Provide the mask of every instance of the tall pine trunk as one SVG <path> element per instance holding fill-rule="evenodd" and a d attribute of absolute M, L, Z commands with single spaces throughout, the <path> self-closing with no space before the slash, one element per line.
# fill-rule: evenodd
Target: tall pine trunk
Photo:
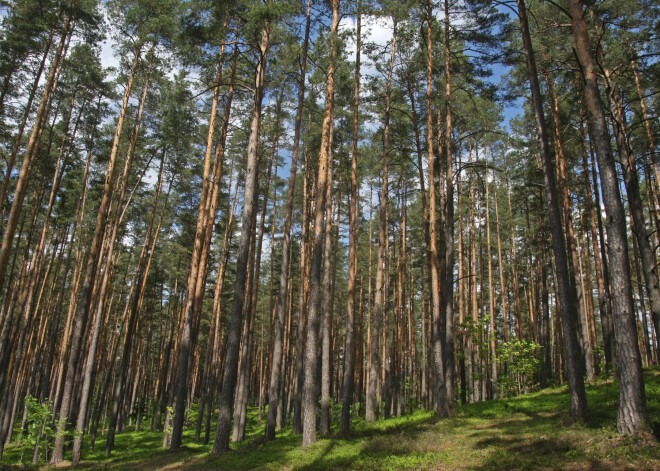
<path fill-rule="evenodd" d="M 565 370 L 569 385 L 571 400 L 571 416 L 576 417 L 583 416 L 586 412 L 587 406 L 583 375 L 580 360 L 580 348 L 577 336 L 577 304 L 574 289 L 570 283 L 565 243 L 559 206 L 559 198 L 555 178 L 554 166 L 551 153 L 535 59 L 528 25 L 526 8 L 523 0 L 518 0 L 518 7 L 532 98 L 535 114 L 539 142 L 541 146 L 541 156 L 551 230 L 557 285 L 558 300 L 563 333 L 564 345 L 566 359 Z"/>
<path fill-rule="evenodd" d="M 358 247 L 358 197 L 359 193 L 357 171 L 359 132 L 359 94 L 360 90 L 361 18 L 360 4 L 358 4 L 356 31 L 355 83 L 354 88 L 353 119 L 353 133 L 351 167 L 351 185 L 349 215 L 349 263 L 348 298 L 344 360 L 343 382 L 342 387 L 342 406 L 340 423 L 341 433 L 349 433 L 351 426 L 351 408 L 353 403 L 354 385 L 354 374 L 356 353 L 355 338 L 356 286 L 358 257 L 357 251 Z"/>
<path fill-rule="evenodd" d="M 64 457 L 64 434 L 74 394 L 74 384 L 78 367 L 83 331 L 92 299 L 92 291 L 98 268 L 98 256 L 102 245 L 108 208 L 112 194 L 114 169 L 125 118 L 133 83 L 137 72 L 137 68 L 143 44 L 139 44 L 136 50 L 126 86 L 122 104 L 116 127 L 105 179 L 101 201 L 97 214 L 94 232 L 85 264 L 85 273 L 76 310 L 70 341 L 70 349 L 67 362 L 66 373 L 59 410 L 59 418 L 57 426 L 57 433 L 51 457 L 51 465 L 61 462 Z"/>
<path fill-rule="evenodd" d="M 268 394 L 269 399 L 267 423 L 265 429 L 265 436 L 268 441 L 275 438 L 278 404 L 280 400 L 281 383 L 286 379 L 281 376 L 283 349 L 283 333 L 289 281 L 291 238 L 291 230 L 297 170 L 297 164 L 299 152 L 301 127 L 305 90 L 305 85 L 308 47 L 311 21 L 311 0 L 308 0 L 305 33 L 301 59 L 298 98 L 294 127 L 294 137 L 289 176 L 285 220 L 283 236 L 282 259 L 276 313 L 272 330 L 274 337 L 273 341 L 272 362 Z"/>
<path fill-rule="evenodd" d="M 223 375 L 221 400 L 214 444 L 212 452 L 217 454 L 229 450 L 229 441 L 231 429 L 231 420 L 237 376 L 241 329 L 246 288 L 248 259 L 251 236 L 254 229 L 252 225 L 253 215 L 255 211 L 254 196 L 258 190 L 257 186 L 258 176 L 258 146 L 262 103 L 264 91 L 264 79 L 270 35 L 270 25 L 267 21 L 262 30 L 259 48 L 259 61 L 257 65 L 255 77 L 255 94 L 248 142 L 246 175 L 241 226 L 241 235 L 237 257 L 236 278 L 229 331 L 227 343 L 227 350 Z"/>
<path fill-rule="evenodd" d="M 596 73 L 595 63 L 591 50 L 591 44 L 583 12 L 584 8 L 581 0 L 568 0 L 568 7 L 572 20 L 573 33 L 576 43 L 576 51 L 583 74 L 588 115 L 591 126 L 591 135 L 596 151 L 605 208 L 607 215 L 606 224 L 613 307 L 613 313 L 620 385 L 619 390 L 619 405 L 617 421 L 617 429 L 621 432 L 628 433 L 637 430 L 645 425 L 647 418 L 645 390 L 641 366 L 641 359 L 637 339 L 637 329 L 635 324 L 625 215 L 618 184 L 614 160 Z"/>
<path fill-rule="evenodd" d="M 308 321 L 305 343 L 305 356 L 302 403 L 302 446 L 304 447 L 316 441 L 316 427 L 318 340 L 320 316 L 321 286 L 321 269 L 323 245 L 323 220 L 326 201 L 326 191 L 328 183 L 328 171 L 330 151 L 335 85 L 335 77 L 336 45 L 339 20 L 339 0 L 333 0 L 332 7 L 332 14 L 330 63 L 327 74 L 325 105 L 323 118 L 321 144 L 318 162 L 318 174 L 316 186 L 313 244 L 310 272 L 309 287 L 310 291 Z"/>

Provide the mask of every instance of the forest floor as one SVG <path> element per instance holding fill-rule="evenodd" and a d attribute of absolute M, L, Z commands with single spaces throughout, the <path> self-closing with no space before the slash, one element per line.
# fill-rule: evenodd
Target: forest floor
<path fill-rule="evenodd" d="M 238 469 L 293 470 L 390 470 L 413 469 L 445 470 L 554 469 L 580 470 L 607 469 L 660 469 L 660 368 L 645 369 L 647 403 L 650 417 L 649 430 L 632 435 L 621 435 L 616 432 L 618 385 L 614 380 L 598 379 L 587 386 L 589 414 L 578 422 L 569 417 L 569 397 L 566 387 L 551 388 L 535 393 L 508 399 L 489 401 L 457 407 L 455 416 L 438 421 L 432 412 L 417 411 L 410 415 L 367 424 L 360 419 L 355 421 L 350 436 L 343 436 L 335 429 L 319 438 L 317 443 L 302 451 L 300 436 L 292 436 L 290 427 L 278 433 L 278 438 L 270 443 L 263 440 L 263 424 L 259 427 L 256 411 L 250 411 L 245 442 L 232 445 L 232 450 L 221 456 L 210 454 L 211 445 L 193 445 L 194 430 L 184 432 L 184 447 L 176 452 L 161 449 L 162 432 L 130 432 L 117 434 L 115 452 L 109 457 L 103 456 L 104 437 L 98 438 L 96 451 L 88 452 L 76 469 L 137 470 L 234 470 Z M 12 464 L 20 462 L 22 446 L 10 443 L 6 448 L 1 469 L 55 469 L 48 466 Z M 64 462 L 58 468 L 67 467 L 70 463 Z M 25 450 L 24 457 L 31 457 L 31 453 Z"/>

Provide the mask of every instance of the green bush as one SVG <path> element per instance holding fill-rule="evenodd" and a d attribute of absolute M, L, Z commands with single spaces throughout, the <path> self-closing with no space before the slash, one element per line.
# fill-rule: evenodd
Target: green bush
<path fill-rule="evenodd" d="M 538 384 L 534 379 L 540 371 L 541 362 L 538 356 L 538 353 L 542 347 L 536 342 L 517 339 L 514 339 L 508 342 L 503 342 L 497 349 L 497 360 L 500 366 L 500 375 L 498 379 L 498 385 L 499 391 L 502 397 L 509 397 L 532 391 L 538 388 Z"/>
<path fill-rule="evenodd" d="M 27 411 L 27 418 L 25 427 L 21 431 L 20 441 L 23 446 L 21 453 L 21 462 L 25 451 L 36 450 L 36 461 L 42 462 L 48 459 L 46 446 L 41 450 L 40 443 L 50 443 L 56 434 L 56 430 L 51 426 L 52 412 L 53 403 L 48 399 L 42 402 L 30 395 L 25 398 L 25 404 Z"/>

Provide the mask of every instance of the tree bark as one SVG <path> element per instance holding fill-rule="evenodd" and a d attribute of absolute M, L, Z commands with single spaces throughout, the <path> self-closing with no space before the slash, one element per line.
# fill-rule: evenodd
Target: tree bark
<path fill-rule="evenodd" d="M 541 156 L 552 237 L 560 315 L 562 321 L 564 344 L 567 360 L 566 365 L 566 375 L 568 379 L 571 399 L 571 416 L 576 417 L 583 416 L 587 409 L 586 395 L 582 369 L 580 363 L 580 349 L 577 337 L 577 322 L 576 299 L 574 289 L 570 284 L 566 248 L 559 207 L 558 194 L 554 177 L 555 173 L 543 111 L 543 106 L 535 59 L 529 31 L 526 8 L 523 0 L 518 0 L 519 15 L 532 97 L 535 113 L 539 142 L 541 146 Z"/>
<path fill-rule="evenodd" d="M 592 136 L 598 160 L 604 202 L 607 213 L 606 225 L 608 242 L 609 266 L 612 283 L 613 312 L 619 369 L 619 408 L 617 420 L 617 429 L 623 433 L 630 433 L 644 426 L 647 420 L 646 401 L 640 354 L 637 342 L 637 330 L 635 325 L 625 216 L 618 185 L 613 154 L 598 85 L 594 59 L 591 52 L 591 46 L 586 23 L 583 14 L 583 6 L 581 0 L 568 0 L 569 11 L 572 18 L 572 26 L 578 59 L 583 73 L 585 89 L 585 96 Z"/>
<path fill-rule="evenodd" d="M 67 52 L 73 28 L 73 19 L 72 14 L 68 14 L 64 22 L 59 45 L 54 56 L 37 111 L 35 122 L 30 135 L 16 186 L 10 211 L 0 247 L 0 290 L 4 286 L 5 276 L 11 249 L 31 174 L 34 160 L 36 156 L 57 85 L 64 58 Z M 4 448 L 4 437 L 0 437 L 0 458 Z M 71 0 L 69 7 L 74 9 L 76 0 Z"/>
<path fill-rule="evenodd" d="M 490 397 L 493 399 L 499 399 L 498 377 L 499 369 L 497 349 L 497 314 L 495 308 L 495 297 L 493 280 L 491 227 L 490 220 L 490 194 L 489 190 L 490 184 L 490 178 L 488 175 L 491 170 L 488 164 L 490 149 L 485 149 L 486 155 L 486 181 L 484 182 L 485 190 L 486 216 L 486 233 L 488 277 L 488 282 L 489 288 L 488 292 L 489 300 L 489 318 L 490 330 L 489 335 L 490 357 L 491 374 L 490 391 Z"/>
<path fill-rule="evenodd" d="M 564 228 L 567 248 L 569 252 L 568 259 L 570 282 L 574 286 L 578 304 L 578 323 L 579 333 L 578 338 L 580 342 L 587 381 L 593 380 L 595 370 L 591 347 L 589 342 L 587 301 L 582 287 L 579 266 L 577 243 L 574 227 L 572 206 L 571 204 L 567 160 L 564 148 L 563 136 L 560 128 L 559 109 L 559 101 L 549 74 L 546 70 L 545 76 L 549 95 L 551 114 L 553 118 L 555 130 L 555 144 L 558 173 L 558 187 L 564 218 Z"/>
<path fill-rule="evenodd" d="M 328 169 L 331 152 L 330 146 L 332 126 L 335 84 L 336 43 L 339 20 L 339 0 L 333 0 L 332 7 L 332 14 L 330 62 L 327 74 L 326 93 L 322 129 L 321 145 L 318 163 L 318 174 L 316 187 L 313 249 L 310 269 L 308 326 L 306 335 L 304 375 L 302 409 L 302 423 L 303 429 L 302 446 L 304 447 L 316 441 L 316 407 L 318 344 L 318 337 L 320 317 L 321 283 L 321 268 L 323 244 L 323 219 L 326 201 L 326 191 L 328 183 Z"/>
<path fill-rule="evenodd" d="M 98 256 L 101 248 L 106 219 L 106 213 L 110 202 L 113 185 L 113 175 L 127 108 L 142 48 L 141 43 L 136 50 L 127 83 L 117 123 L 106 174 L 101 202 L 97 214 L 95 228 L 85 266 L 85 273 L 76 310 L 74 323 L 71 334 L 71 345 L 67 364 L 66 375 L 59 412 L 59 418 L 57 428 L 57 433 L 51 457 L 51 464 L 56 464 L 64 459 L 64 434 L 71 404 L 73 397 L 75 377 L 81 346 L 82 332 L 88 313 L 92 299 L 92 291 L 99 261 Z"/>
<path fill-rule="evenodd" d="M 614 131 L 621 162 L 622 171 L 628 200 L 628 206 L 632 216 L 632 227 L 639 250 L 645 287 L 649 298 L 651 315 L 656 333 L 660 335 L 660 281 L 658 275 L 652 247 L 650 241 L 645 219 L 634 152 L 631 144 L 627 138 L 628 132 L 623 105 L 620 97 L 615 94 L 614 87 L 610 85 L 610 106 L 614 120 Z M 605 75 L 609 79 L 608 70 Z"/>
<path fill-rule="evenodd" d="M 264 79 L 270 35 L 270 25 L 267 21 L 261 33 L 261 39 L 259 47 L 259 61 L 257 65 L 255 79 L 255 95 L 251 121 L 247 155 L 247 165 L 241 227 L 241 235 L 237 257 L 236 274 L 236 281 L 232 306 L 232 312 L 227 343 L 227 351 L 223 376 L 220 408 L 214 444 L 212 453 L 221 453 L 229 450 L 229 441 L 231 429 L 231 415 L 233 408 L 235 388 L 236 385 L 243 310 L 245 298 L 248 258 L 251 234 L 253 230 L 252 223 L 255 207 L 253 203 L 254 195 L 258 190 L 257 186 L 258 176 L 258 141 L 261 117 L 261 110 L 264 91 Z"/>
<path fill-rule="evenodd" d="M 135 293 L 130 308 L 130 315 L 127 327 L 121 359 L 120 367 L 116 377 L 112 397 L 112 407 L 109 425 L 108 425 L 105 454 L 109 455 L 114 447 L 114 439 L 119 411 L 119 404 L 122 402 L 126 383 L 128 361 L 133 345 L 133 338 L 137 329 L 137 324 L 144 296 L 148 276 L 152 259 L 165 211 L 169 194 L 166 196 L 160 219 L 154 232 L 153 226 L 162 185 L 163 172 L 165 160 L 165 155 L 163 154 L 156 186 L 151 215 L 138 263 L 136 274 L 136 281 L 131 286 L 136 285 Z M 151 242 L 152 233 L 156 234 Z"/>
<path fill-rule="evenodd" d="M 445 129 L 444 133 L 445 157 L 445 180 L 446 188 L 444 238 L 445 263 L 444 276 L 442 282 L 442 297 L 444 332 L 444 346 L 443 351 L 445 400 L 445 404 L 438 405 L 438 410 L 443 407 L 443 416 L 450 416 L 454 410 L 455 340 L 454 317 L 454 268 L 455 264 L 454 245 L 454 229 L 455 225 L 454 216 L 454 199 L 452 135 L 451 81 L 450 15 L 449 10 L 449 0 L 444 0 L 444 7 L 445 23 L 444 27 L 445 85 Z"/>
<path fill-rule="evenodd" d="M 332 315 L 331 273 L 332 269 L 332 233 L 333 199 L 332 185 L 333 177 L 333 135 L 334 127 L 331 120 L 328 147 L 329 154 L 327 176 L 328 181 L 325 205 L 325 232 L 322 283 L 322 303 L 324 307 L 321 313 L 320 325 L 321 345 L 321 419 L 319 429 L 320 433 L 327 433 L 330 428 L 330 402 L 332 341 L 331 337 Z"/>
<path fill-rule="evenodd" d="M 358 211 L 358 201 L 359 193 L 357 171 L 359 133 L 360 74 L 361 55 L 361 7 L 358 1 L 356 25 L 356 46 L 355 69 L 353 113 L 353 133 L 351 167 L 351 185 L 349 215 L 349 263 L 348 298 L 344 360 L 343 382 L 342 387 L 342 407 L 340 424 L 341 432 L 345 434 L 349 432 L 351 427 L 351 410 L 353 402 L 355 358 L 355 338 L 356 285 L 358 258 L 357 252 L 359 236 Z"/>
<path fill-rule="evenodd" d="M 84 371 L 82 389 L 76 423 L 76 431 L 77 435 L 74 439 L 72 460 L 74 464 L 80 461 L 84 428 L 88 409 L 88 402 L 93 391 L 92 379 L 98 341 L 100 330 L 105 298 L 111 274 L 114 270 L 114 249 L 124 209 L 124 201 L 128 184 L 128 180 L 133 159 L 149 85 L 150 74 L 154 56 L 155 42 L 149 54 L 149 62 L 140 103 L 136 115 L 136 119 L 124 166 L 123 178 L 120 187 L 119 195 L 115 207 L 115 218 L 109 238 L 104 271 L 100 284 L 96 287 L 98 303 L 93 321 L 91 340 Z"/>
<path fill-rule="evenodd" d="M 274 335 L 272 357 L 272 362 L 268 396 L 269 400 L 267 421 L 265 431 L 265 436 L 268 441 L 275 438 L 278 405 L 280 398 L 281 381 L 285 380 L 281 376 L 283 349 L 282 345 L 283 341 L 282 337 L 285 318 L 289 280 L 289 267 L 290 259 L 289 255 L 291 243 L 291 227 L 295 192 L 295 188 L 300 141 L 301 126 L 305 91 L 305 85 L 308 47 L 311 22 L 311 0 L 308 0 L 305 31 L 305 38 L 302 45 L 298 98 L 294 127 L 294 136 L 287 195 L 285 222 L 283 234 L 282 262 L 280 272 L 280 280 L 275 321 L 275 325 L 272 330 Z"/>

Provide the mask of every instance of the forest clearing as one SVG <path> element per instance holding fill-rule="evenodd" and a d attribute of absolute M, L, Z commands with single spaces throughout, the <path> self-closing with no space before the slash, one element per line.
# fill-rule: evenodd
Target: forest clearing
<path fill-rule="evenodd" d="M 660 360 L 660 172 L 657 145 L 660 134 L 660 5 L 657 0 L 284 0 L 0 0 L 0 465 L 63 466 L 157 469 L 328 468 L 342 469 L 658 468 L 658 367 Z"/>

